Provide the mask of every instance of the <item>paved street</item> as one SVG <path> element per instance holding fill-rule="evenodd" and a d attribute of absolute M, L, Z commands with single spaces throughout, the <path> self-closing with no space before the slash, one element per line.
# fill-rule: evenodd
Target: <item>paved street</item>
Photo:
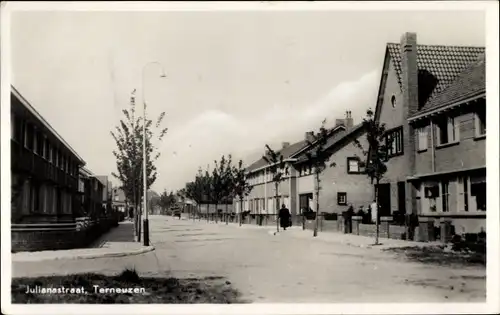
<path fill-rule="evenodd" d="M 244 298 L 252 302 L 432 302 L 448 301 L 452 302 L 485 301 L 485 268 L 454 268 L 425 265 L 396 259 L 392 254 L 382 252 L 378 249 L 360 248 L 312 238 L 294 236 L 294 234 L 311 232 L 287 231 L 274 236 L 269 228 L 208 223 L 204 221 L 180 220 L 169 217 L 152 216 L 150 222 L 152 243 L 157 248 L 154 252 L 128 257 L 85 260 L 60 260 L 42 263 L 28 262 L 15 262 L 13 268 L 13 276 L 28 276 L 92 271 L 113 274 L 127 267 L 135 267 L 142 275 L 183 277 L 224 276 L 242 293 Z"/>

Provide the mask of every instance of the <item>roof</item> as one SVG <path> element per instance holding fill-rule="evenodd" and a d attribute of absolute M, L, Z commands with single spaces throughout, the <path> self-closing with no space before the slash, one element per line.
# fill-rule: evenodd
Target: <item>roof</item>
<path fill-rule="evenodd" d="M 290 145 L 283 149 L 277 152 L 277 153 L 282 155 L 284 160 L 294 158 L 299 155 L 307 149 L 309 145 L 305 139 Z M 247 168 L 247 172 L 251 172 L 259 169 L 264 167 L 269 164 L 262 158 L 261 158 L 252 164 Z M 336 135 L 341 133 L 342 128 L 345 132 L 346 128 L 344 124 L 338 125 L 328 130 L 332 135 Z"/>
<path fill-rule="evenodd" d="M 23 105 L 28 109 L 28 111 L 38 119 L 61 143 L 68 148 L 73 155 L 84 165 L 86 164 L 85 162 L 78 154 L 57 132 L 36 110 L 17 90 L 14 86 L 11 85 L 11 89 L 12 93 L 21 103 Z"/>
<path fill-rule="evenodd" d="M 283 159 L 287 159 L 295 153 L 304 148 L 308 145 L 307 144 L 306 140 L 302 140 L 302 141 L 297 142 L 286 147 L 277 152 L 278 153 L 282 156 L 283 156 Z M 246 172 L 251 172 L 267 165 L 268 163 L 262 158 L 261 158 L 249 166 L 246 170 L 248 171 Z"/>
<path fill-rule="evenodd" d="M 352 135 L 362 130 L 363 126 L 363 122 L 359 124 L 354 126 L 343 132 L 335 133 L 330 137 L 329 137 L 325 146 L 325 149 L 330 148 L 334 148 L 339 147 L 348 140 L 349 140 Z M 305 151 L 297 157 L 297 162 L 300 163 L 308 161 L 307 154 L 308 153 L 315 149 L 313 148 Z M 332 154 L 336 151 L 334 150 Z"/>
<path fill-rule="evenodd" d="M 476 62 L 479 56 L 484 54 L 486 48 L 482 47 L 460 46 L 426 45 L 417 45 L 417 60 L 419 80 L 419 102 L 420 108 L 429 108 L 431 100 L 442 92 L 472 63 Z M 387 43 L 387 50 L 397 74 L 398 84 L 402 87 L 401 45 L 394 43 Z"/>
<path fill-rule="evenodd" d="M 94 175 L 91 171 L 84 167 L 81 167 L 79 170 L 80 175 L 88 177 L 94 177 Z"/>
<path fill-rule="evenodd" d="M 450 105 L 454 103 L 480 95 L 484 95 L 486 91 L 485 68 L 485 57 L 483 53 L 478 59 L 467 67 L 462 73 L 458 75 L 453 82 L 424 106 L 418 114 L 422 114 L 436 109 Z"/>

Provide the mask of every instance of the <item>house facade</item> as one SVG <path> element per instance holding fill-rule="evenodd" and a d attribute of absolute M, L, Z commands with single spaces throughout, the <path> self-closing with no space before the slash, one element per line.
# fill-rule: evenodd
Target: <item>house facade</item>
<path fill-rule="evenodd" d="M 303 213 L 306 207 L 315 212 L 322 213 L 335 213 L 340 214 L 352 205 L 356 211 L 360 207 L 366 208 L 374 198 L 374 189 L 360 162 L 364 160 L 363 150 L 354 144 L 356 139 L 363 148 L 368 148 L 364 126 L 360 124 L 353 127 L 352 120 L 348 112 L 345 122 L 346 130 L 331 136 L 324 147 L 332 154 L 327 164 L 327 168 L 320 174 L 319 209 L 316 209 L 316 183 L 314 170 L 308 162 L 306 155 L 308 151 L 315 150 L 313 146 L 298 156 L 294 166 L 297 171 L 298 180 L 297 191 L 297 197 L 299 201 L 299 213 Z"/>
<path fill-rule="evenodd" d="M 113 187 L 115 188 L 112 188 L 112 204 L 113 208 L 121 212 L 126 212 L 127 204 L 127 200 L 124 192 L 123 189 L 117 187 Z"/>
<path fill-rule="evenodd" d="M 80 178 L 83 183 L 83 188 L 84 186 L 82 197 L 82 207 L 84 215 L 93 218 L 102 217 L 105 213 L 105 206 L 103 197 L 105 192 L 105 187 L 101 180 L 90 171 L 85 168 L 80 168 Z"/>
<path fill-rule="evenodd" d="M 281 171 L 283 175 L 278 187 L 278 197 L 276 200 L 276 188 L 275 183 L 271 180 L 273 175 L 270 171 L 270 165 L 262 158 L 250 165 L 247 169 L 248 178 L 252 189 L 249 195 L 244 202 L 244 206 L 243 211 L 249 211 L 253 214 L 259 214 L 276 215 L 283 203 L 290 211 L 293 218 L 300 213 L 300 200 L 304 201 L 306 197 L 308 205 L 313 206 L 311 194 L 314 190 L 314 182 L 311 176 L 307 176 L 309 170 L 304 168 L 303 173 L 295 165 L 298 156 L 301 156 L 308 148 L 310 143 L 314 141 L 311 132 L 306 132 L 303 140 L 297 142 L 292 144 L 288 142 L 282 142 L 282 149 L 276 152 L 283 157 L 284 167 Z M 329 131 L 332 136 L 346 130 L 344 125 L 339 123 Z M 235 207 L 238 214 L 240 210 L 240 205 L 236 202 Z"/>
<path fill-rule="evenodd" d="M 386 136 L 389 144 L 387 166 L 388 170 L 378 187 L 378 198 L 381 216 L 397 213 L 418 215 L 419 222 L 433 222 L 437 227 L 444 221 L 450 222 L 456 233 L 475 233 L 485 230 L 485 176 L 486 172 L 485 155 L 485 112 L 484 47 L 431 46 L 417 44 L 416 33 L 405 33 L 399 44 L 387 43 L 383 69 L 375 113 L 375 119 L 386 126 Z M 427 238 L 427 233 L 421 233 L 420 237 Z"/>
<path fill-rule="evenodd" d="M 19 223 L 60 222 L 73 222 L 80 203 L 78 190 L 79 183 L 78 179 L 80 166 L 86 165 L 84 161 L 71 147 L 32 106 L 13 86 L 11 96 L 11 157 L 12 203 L 11 212 L 12 223 Z"/>

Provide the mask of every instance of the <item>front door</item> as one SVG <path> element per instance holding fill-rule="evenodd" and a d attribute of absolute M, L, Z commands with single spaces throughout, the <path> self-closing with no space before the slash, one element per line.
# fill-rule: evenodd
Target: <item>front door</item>
<path fill-rule="evenodd" d="M 399 182 L 397 183 L 398 193 L 398 210 L 400 214 L 405 214 L 406 212 L 406 201 L 405 186 L 405 182 Z"/>
<path fill-rule="evenodd" d="M 380 214 L 380 216 L 390 216 L 391 214 L 391 188 L 389 183 L 385 184 L 380 184 L 377 186 L 378 194 L 378 202 Z"/>

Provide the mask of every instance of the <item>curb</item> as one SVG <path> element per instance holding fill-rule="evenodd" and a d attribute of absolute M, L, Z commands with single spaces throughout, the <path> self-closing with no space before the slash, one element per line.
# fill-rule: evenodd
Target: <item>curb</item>
<path fill-rule="evenodd" d="M 142 254 L 156 250 L 154 246 L 150 246 L 133 251 L 123 252 L 114 252 L 98 254 L 86 254 L 75 256 L 63 257 L 65 256 L 48 257 L 37 259 L 34 256 L 33 259 L 12 259 L 12 262 L 37 262 L 42 261 L 65 260 L 75 260 L 94 259 L 99 258 L 120 257 L 133 256 Z"/>

